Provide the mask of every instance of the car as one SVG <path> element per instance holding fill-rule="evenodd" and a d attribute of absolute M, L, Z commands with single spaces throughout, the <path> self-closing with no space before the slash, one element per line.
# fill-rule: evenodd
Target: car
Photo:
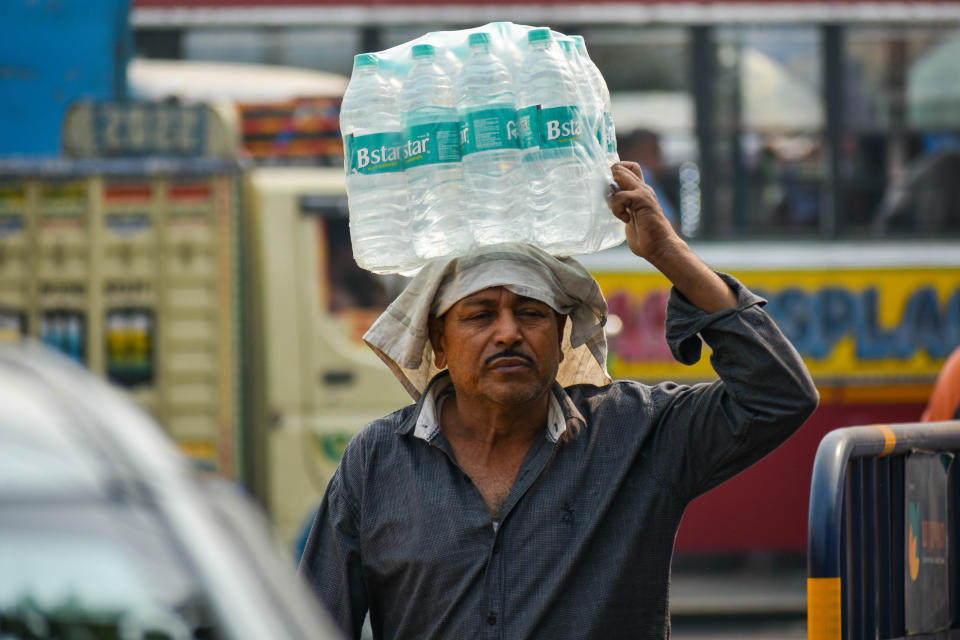
<path fill-rule="evenodd" d="M 185 640 L 190 639 L 340 639 L 340 634 L 271 534 L 267 519 L 240 487 L 196 467 L 178 451 L 164 431 L 127 396 L 81 366 L 39 344 L 0 345 L 0 636 L 3 640 L 52 638 Z"/>

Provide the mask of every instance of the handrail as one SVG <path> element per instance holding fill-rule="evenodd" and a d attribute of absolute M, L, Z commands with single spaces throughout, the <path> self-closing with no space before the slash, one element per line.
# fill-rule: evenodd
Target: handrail
<path fill-rule="evenodd" d="M 832 431 L 822 439 L 816 455 L 812 475 L 808 527 L 808 638 L 839 640 L 842 636 L 843 621 L 842 614 L 843 585 L 841 579 L 844 559 L 843 536 L 845 489 L 850 460 L 862 458 L 885 458 L 918 449 L 930 451 L 960 451 L 960 421 L 846 427 Z M 876 571 L 876 567 L 864 567 L 864 570 Z"/>

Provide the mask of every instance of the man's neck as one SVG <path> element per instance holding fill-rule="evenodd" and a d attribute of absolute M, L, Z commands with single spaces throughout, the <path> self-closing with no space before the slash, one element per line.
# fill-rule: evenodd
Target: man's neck
<path fill-rule="evenodd" d="M 456 395 L 449 397 L 442 407 L 440 419 L 442 429 L 455 454 L 458 464 L 471 478 L 485 500 L 493 520 L 499 520 L 516 475 L 532 444 L 543 432 L 547 421 L 549 397 L 549 391 L 523 407 L 510 408 L 488 403 L 475 403 Z"/>
<path fill-rule="evenodd" d="M 474 446 L 483 445 L 494 451 L 498 449 L 529 445 L 542 433 L 547 421 L 550 391 L 548 390 L 537 398 L 520 406 L 505 406 L 480 400 L 474 401 L 461 395 L 453 395 L 443 404 L 441 418 L 442 429 L 449 440 L 470 441 Z"/>

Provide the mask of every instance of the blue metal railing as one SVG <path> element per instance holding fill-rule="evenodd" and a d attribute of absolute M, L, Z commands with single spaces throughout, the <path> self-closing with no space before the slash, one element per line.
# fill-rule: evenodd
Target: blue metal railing
<path fill-rule="evenodd" d="M 812 476 L 808 528 L 808 582 L 807 589 L 808 635 L 809 640 L 853 638 L 892 639 L 905 637 L 904 608 L 905 517 L 904 494 L 905 455 L 914 449 L 932 452 L 960 452 L 960 421 L 943 422 L 849 427 L 830 432 L 822 440 L 816 455 Z M 955 576 L 960 557 L 955 534 L 951 534 L 949 544 L 951 608 L 960 617 Z M 955 532 L 958 497 L 957 473 L 950 472 L 949 526 Z M 951 630 L 932 637 L 945 638 L 960 637 L 960 621 L 955 621 Z"/>

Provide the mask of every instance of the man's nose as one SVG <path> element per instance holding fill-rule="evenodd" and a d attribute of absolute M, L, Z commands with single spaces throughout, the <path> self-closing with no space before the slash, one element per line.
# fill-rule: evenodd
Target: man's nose
<path fill-rule="evenodd" d="M 504 310 L 499 313 L 496 320 L 494 338 L 498 344 L 512 345 L 516 344 L 522 340 L 522 335 L 520 331 L 520 326 L 511 310 Z"/>

